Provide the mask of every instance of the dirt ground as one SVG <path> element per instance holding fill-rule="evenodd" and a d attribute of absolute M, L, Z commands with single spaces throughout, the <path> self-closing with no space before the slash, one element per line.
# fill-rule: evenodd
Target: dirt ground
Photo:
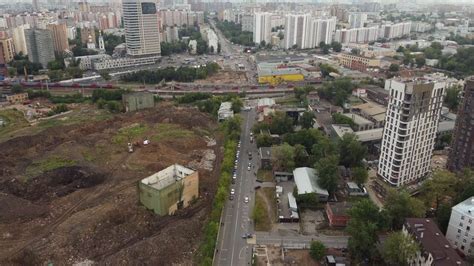
<path fill-rule="evenodd" d="M 30 127 L 32 134 L 28 134 L 23 130 L 19 136 L 12 135 L 0 145 L 0 265 L 39 265 L 51 262 L 55 265 L 67 265 L 88 260 L 109 265 L 149 265 L 192 264 L 197 248 L 202 236 L 202 229 L 210 210 L 212 198 L 216 188 L 222 143 L 221 137 L 214 135 L 217 125 L 212 118 L 194 109 L 177 107 L 165 103 L 155 109 L 111 116 L 104 119 L 91 119 L 77 123 L 46 127 L 40 131 Z M 175 216 L 159 217 L 138 204 L 137 181 L 174 163 L 196 167 L 200 176 L 200 199 L 192 206 L 178 212 Z M 152 141 L 148 146 L 136 145 L 133 153 L 127 153 L 127 142 L 141 143 L 145 137 Z M 212 172 L 209 168 L 209 157 L 214 167 Z"/>
<path fill-rule="evenodd" d="M 268 246 L 257 249 L 256 255 L 257 265 L 262 266 L 268 265 L 277 266 L 301 265 L 308 266 L 316 266 L 321 265 L 310 257 L 309 250 L 285 250 L 284 254 L 283 256 L 281 248 L 272 246 Z"/>
<path fill-rule="evenodd" d="M 245 72 L 229 71 L 220 71 L 218 75 L 213 75 L 204 80 L 198 80 L 194 82 L 197 83 L 202 83 L 206 84 L 210 83 L 215 84 L 227 84 L 232 83 L 236 84 L 240 83 L 244 83 L 248 82 L 247 76 L 246 76 Z"/>

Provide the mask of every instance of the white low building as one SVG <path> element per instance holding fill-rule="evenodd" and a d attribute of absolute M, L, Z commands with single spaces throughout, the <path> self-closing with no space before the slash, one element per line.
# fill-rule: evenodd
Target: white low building
<path fill-rule="evenodd" d="M 316 170 L 312 168 L 306 167 L 302 167 L 294 169 L 293 174 L 294 178 L 297 188 L 298 195 L 313 193 L 317 195 L 320 202 L 325 202 L 328 200 L 329 194 L 328 190 L 321 188 L 318 183 L 318 176 Z"/>
<path fill-rule="evenodd" d="M 218 121 L 222 121 L 233 117 L 234 115 L 232 108 L 232 103 L 230 102 L 222 102 L 218 111 Z"/>

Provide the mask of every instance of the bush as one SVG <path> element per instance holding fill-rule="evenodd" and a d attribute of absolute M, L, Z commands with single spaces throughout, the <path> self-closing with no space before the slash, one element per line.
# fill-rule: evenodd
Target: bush
<path fill-rule="evenodd" d="M 311 243 L 310 250 L 310 254 L 313 259 L 317 261 L 319 261 L 323 258 L 325 254 L 326 248 L 323 243 L 322 243 L 319 241 L 312 241 Z"/>

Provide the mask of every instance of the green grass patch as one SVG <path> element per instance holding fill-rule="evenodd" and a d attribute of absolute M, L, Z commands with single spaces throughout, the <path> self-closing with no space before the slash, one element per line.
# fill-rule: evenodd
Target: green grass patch
<path fill-rule="evenodd" d="M 113 142 L 117 144 L 122 144 L 127 142 L 132 139 L 143 135 L 148 129 L 149 128 L 145 125 L 141 124 L 134 124 L 132 125 L 127 127 L 121 128 L 118 132 L 112 139 Z"/>
<path fill-rule="evenodd" d="M 0 111 L 0 117 L 4 122 L 4 126 L 0 125 L 0 136 L 7 134 L 15 130 L 29 126 L 28 122 L 24 117 L 23 113 L 17 110 L 13 109 L 6 109 L 8 110 L 4 110 Z"/>
<path fill-rule="evenodd" d="M 69 159 L 57 156 L 51 156 L 51 157 L 35 162 L 28 166 L 25 173 L 27 178 L 33 177 L 41 174 L 48 171 L 63 167 L 72 166 L 76 165 L 76 161 Z"/>
<path fill-rule="evenodd" d="M 177 139 L 190 138 L 194 136 L 194 132 L 183 128 L 179 125 L 175 124 L 162 123 L 155 126 L 155 131 L 157 132 L 153 135 L 152 140 L 157 142 L 162 141 L 164 141 L 172 139 Z"/>
<path fill-rule="evenodd" d="M 271 227 L 271 219 L 268 213 L 267 208 L 264 197 L 261 193 L 256 193 L 256 199 L 254 208 L 252 213 L 252 217 L 254 220 L 255 230 L 258 231 L 270 231 Z"/>
<path fill-rule="evenodd" d="M 257 173 L 257 179 L 266 182 L 273 182 L 273 176 L 271 171 L 269 170 L 267 170 L 259 169 Z"/>

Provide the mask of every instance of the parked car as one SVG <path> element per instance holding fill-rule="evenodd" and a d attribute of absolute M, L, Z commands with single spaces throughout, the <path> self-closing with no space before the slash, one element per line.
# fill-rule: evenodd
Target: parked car
<path fill-rule="evenodd" d="M 249 202 L 249 198 L 247 195 L 244 199 L 244 203 L 248 203 Z"/>
<path fill-rule="evenodd" d="M 232 188 L 230 193 L 232 194 L 230 195 L 234 195 L 235 194 L 235 190 L 236 189 Z"/>

